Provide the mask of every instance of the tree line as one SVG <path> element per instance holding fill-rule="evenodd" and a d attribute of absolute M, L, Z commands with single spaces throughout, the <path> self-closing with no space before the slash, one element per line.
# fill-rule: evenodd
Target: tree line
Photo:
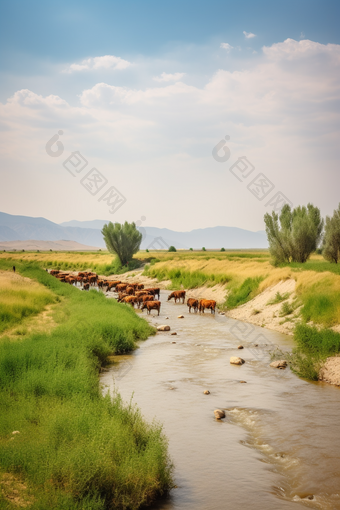
<path fill-rule="evenodd" d="M 269 245 L 269 250 L 273 259 L 275 264 L 297 262 L 303 263 L 307 261 L 311 254 L 319 249 L 326 260 L 333 263 L 338 263 L 340 256 L 340 204 L 331 217 L 326 216 L 325 222 L 321 216 L 320 209 L 310 203 L 306 206 L 299 206 L 293 209 L 288 204 L 284 205 L 279 215 L 273 211 L 271 214 L 267 213 L 264 217 L 265 227 Z"/>

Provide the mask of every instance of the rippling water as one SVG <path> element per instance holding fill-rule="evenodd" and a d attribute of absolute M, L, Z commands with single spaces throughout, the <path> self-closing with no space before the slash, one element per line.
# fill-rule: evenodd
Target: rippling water
<path fill-rule="evenodd" d="M 169 324 L 172 331 L 160 333 L 144 342 L 133 354 L 119 358 L 121 362 L 102 376 L 101 381 L 111 392 L 115 386 L 127 402 L 132 398 L 148 420 L 156 419 L 164 425 L 164 431 L 169 440 L 169 451 L 175 466 L 175 481 L 178 487 L 172 490 L 171 495 L 153 508 L 161 510 L 273 509 L 295 508 L 302 505 L 309 508 L 340 509 L 340 447 L 339 434 L 340 412 L 340 389 L 323 383 L 310 383 L 297 378 L 289 369 L 279 370 L 269 367 L 270 359 L 268 352 L 273 349 L 273 344 L 287 350 L 294 344 L 290 337 L 221 316 L 189 314 L 186 305 L 166 303 L 167 291 L 161 291 L 162 308 L 160 317 L 154 316 L 150 319 L 153 325 Z M 213 411 L 217 408 L 226 410 L 226 419 L 216 422 Z M 230 356 L 241 356 L 247 362 L 241 366 L 230 365 Z M 236 349 L 239 344 L 245 345 L 243 350 Z M 210 395 L 202 394 L 205 389 L 210 390 Z M 182 313 L 185 319 L 177 318 Z"/>

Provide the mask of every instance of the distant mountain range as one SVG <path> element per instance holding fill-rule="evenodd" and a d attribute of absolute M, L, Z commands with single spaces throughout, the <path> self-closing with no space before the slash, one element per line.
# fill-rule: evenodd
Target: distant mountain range
<path fill-rule="evenodd" d="M 172 245 L 179 249 L 201 249 L 204 245 L 205 249 L 217 249 L 223 247 L 227 249 L 237 249 L 268 248 L 267 236 L 264 231 L 254 232 L 234 227 L 218 226 L 201 229 L 197 229 L 187 232 L 178 232 L 164 228 L 148 227 L 139 227 L 143 235 L 141 249 L 166 249 Z M 24 216 L 16 216 L 0 212 L 0 242 L 7 241 L 26 241 L 30 240 L 51 241 L 72 241 L 100 248 L 106 248 L 101 231 L 103 225 L 108 222 L 104 220 L 82 221 L 73 220 L 59 224 L 54 223 L 44 218 L 36 218 Z"/>

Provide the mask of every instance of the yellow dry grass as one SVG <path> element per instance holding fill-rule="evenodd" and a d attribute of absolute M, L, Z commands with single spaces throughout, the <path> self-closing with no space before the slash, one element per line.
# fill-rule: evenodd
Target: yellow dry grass
<path fill-rule="evenodd" d="M 18 252 L 12 253 L 4 252 L 0 253 L 0 258 L 7 259 L 9 258 L 14 260 L 23 261 L 35 261 L 43 264 L 47 262 L 51 262 L 56 264 L 68 262 L 69 263 L 75 264 L 79 263 L 86 264 L 90 267 L 94 264 L 111 264 L 113 257 L 113 255 L 107 251 L 101 252 L 42 252 L 38 253 L 30 252 Z"/>
<path fill-rule="evenodd" d="M 56 302 L 52 292 L 42 285 L 30 279 L 8 271 L 0 271 L 0 330 L 2 333 L 0 337 L 7 336 L 14 337 L 23 336 L 35 330 L 40 330 L 51 326 L 53 321 L 50 315 L 52 303 Z"/>

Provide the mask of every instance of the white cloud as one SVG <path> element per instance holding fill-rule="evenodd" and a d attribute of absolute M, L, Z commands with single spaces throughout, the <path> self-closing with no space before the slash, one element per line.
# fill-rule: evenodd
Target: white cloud
<path fill-rule="evenodd" d="M 220 48 L 223 48 L 224 49 L 229 53 L 232 48 L 233 50 L 233 46 L 232 46 L 228 43 L 221 43 Z"/>
<path fill-rule="evenodd" d="M 249 33 L 245 31 L 243 31 L 243 35 L 244 34 L 246 39 L 250 39 L 256 37 L 256 35 L 252 33 L 249 32 Z"/>
<path fill-rule="evenodd" d="M 179 72 L 171 74 L 168 74 L 164 72 L 159 76 L 155 76 L 153 79 L 158 82 L 163 82 L 178 81 L 182 79 L 185 75 L 185 73 L 179 73 Z"/>
<path fill-rule="evenodd" d="M 0 142 L 4 168 L 8 168 L 6 185 L 0 188 L 0 199 L 3 209 L 9 212 L 48 216 L 49 206 L 59 215 L 61 199 L 63 220 L 79 217 L 106 217 L 105 204 L 91 198 L 83 187 L 63 170 L 61 158 L 48 158 L 44 144 L 61 128 L 64 132 L 62 138 L 65 148 L 65 159 L 71 151 L 79 150 L 91 165 L 101 170 L 129 201 L 129 207 L 121 209 L 114 221 L 134 221 L 142 214 L 147 216 L 149 224 L 183 230 L 215 225 L 217 218 L 224 218 L 223 223 L 246 228 L 263 229 L 263 215 L 268 210 L 249 193 L 245 183 L 239 183 L 228 170 L 239 156 L 246 156 L 256 168 L 256 172 L 263 172 L 295 204 L 311 202 L 324 208 L 329 215 L 337 205 L 340 182 L 338 158 L 340 83 L 340 45 L 325 45 L 308 40 L 298 41 L 288 39 L 266 48 L 253 59 L 233 64 L 233 70 L 217 69 L 203 85 L 201 75 L 194 86 L 183 83 L 160 82 L 148 88 L 142 85 L 144 77 L 133 87 L 99 83 L 81 92 L 79 106 L 75 106 L 56 95 L 41 96 L 29 90 L 20 90 L 0 106 L 0 113 L 4 128 Z M 227 133 L 231 138 L 228 143 L 232 156 L 225 166 L 212 160 L 211 150 Z M 191 209 L 198 212 L 193 216 L 173 215 L 173 204 L 182 200 Z M 14 211 L 14 203 L 37 208 Z M 161 197 L 161 207 L 155 207 L 155 197 Z M 47 191 L 57 189 L 58 200 Z M 46 200 L 45 211 L 39 211 L 42 200 Z M 18 189 L 17 182 L 25 182 Z"/>
<path fill-rule="evenodd" d="M 107 55 L 105 56 L 97 57 L 85 59 L 79 64 L 73 63 L 66 69 L 62 72 L 70 73 L 79 71 L 94 70 L 106 70 L 110 69 L 115 70 L 122 70 L 128 68 L 131 64 L 130 62 L 119 57 L 112 55 Z"/>
<path fill-rule="evenodd" d="M 304 32 L 301 31 L 300 35 L 300 39 L 305 39 L 305 35 Z"/>

